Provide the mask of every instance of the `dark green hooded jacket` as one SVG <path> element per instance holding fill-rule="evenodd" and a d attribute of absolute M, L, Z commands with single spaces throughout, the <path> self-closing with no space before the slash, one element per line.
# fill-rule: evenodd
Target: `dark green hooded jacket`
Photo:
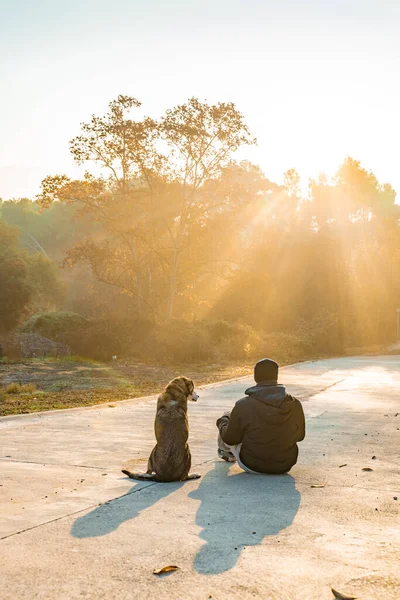
<path fill-rule="evenodd" d="M 244 465 L 253 470 L 262 473 L 285 473 L 297 462 L 298 452 L 297 443 L 305 438 L 305 421 L 303 409 L 299 400 L 287 394 L 286 388 L 282 385 L 265 382 L 254 386 L 245 391 L 246 396 L 235 404 L 230 416 L 224 416 L 217 420 L 217 424 L 223 441 L 229 445 L 242 444 L 240 457 Z"/>

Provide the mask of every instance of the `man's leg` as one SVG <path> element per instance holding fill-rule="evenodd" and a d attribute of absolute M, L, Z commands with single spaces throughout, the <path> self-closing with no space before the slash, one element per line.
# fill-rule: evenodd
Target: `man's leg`
<path fill-rule="evenodd" d="M 237 462 L 239 467 L 246 472 L 252 474 L 258 475 L 261 473 L 254 471 L 242 463 L 240 456 L 240 452 L 242 444 L 231 446 L 227 445 L 222 439 L 220 435 L 218 437 L 218 456 L 227 462 Z"/>
<path fill-rule="evenodd" d="M 222 439 L 222 438 L 219 432 L 218 437 L 218 456 L 224 460 L 228 462 L 236 462 L 236 459 L 232 451 L 230 446 L 225 443 Z M 230 411 L 226 411 L 223 416 L 230 416 Z"/>
<path fill-rule="evenodd" d="M 218 456 L 224 460 L 228 462 L 236 462 L 236 458 L 232 450 L 234 448 L 224 443 L 219 433 L 218 438 Z"/>

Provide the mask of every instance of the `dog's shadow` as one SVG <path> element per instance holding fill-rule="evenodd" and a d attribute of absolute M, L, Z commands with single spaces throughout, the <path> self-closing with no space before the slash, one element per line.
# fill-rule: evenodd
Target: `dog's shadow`
<path fill-rule="evenodd" d="M 276 535 L 281 531 L 291 525 L 300 505 L 300 493 L 296 488 L 294 479 L 290 474 L 278 475 L 252 475 L 242 472 L 230 475 L 231 464 L 216 461 L 214 469 L 205 475 L 197 489 L 189 494 L 190 497 L 201 501 L 196 517 L 196 522 L 202 529 L 200 536 L 206 543 L 201 547 L 194 560 L 194 568 L 199 573 L 207 575 L 217 574 L 233 569 L 243 548 L 261 543 L 264 537 Z"/>
<path fill-rule="evenodd" d="M 71 528 L 71 535 L 76 538 L 83 539 L 104 536 L 118 529 L 121 524 L 135 518 L 144 510 L 152 506 L 156 503 L 170 494 L 178 490 L 183 484 L 183 482 L 164 483 L 162 485 L 153 483 L 144 484 L 138 482 L 127 493 L 120 497 L 100 505 L 90 512 L 76 519 Z"/>

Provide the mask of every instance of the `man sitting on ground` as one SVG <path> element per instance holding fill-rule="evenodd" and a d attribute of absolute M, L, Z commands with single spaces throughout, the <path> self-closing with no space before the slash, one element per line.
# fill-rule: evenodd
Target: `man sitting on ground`
<path fill-rule="evenodd" d="M 287 393 L 284 386 L 278 384 L 278 364 L 270 359 L 262 359 L 254 366 L 254 377 L 256 385 L 245 390 L 246 396 L 237 402 L 231 412 L 225 414 L 216 421 L 219 430 L 218 447 L 219 456 L 229 462 L 237 462 L 242 469 L 250 473 L 278 474 L 287 472 L 297 463 L 298 451 L 297 443 L 305 438 L 305 419 L 301 402 Z"/>

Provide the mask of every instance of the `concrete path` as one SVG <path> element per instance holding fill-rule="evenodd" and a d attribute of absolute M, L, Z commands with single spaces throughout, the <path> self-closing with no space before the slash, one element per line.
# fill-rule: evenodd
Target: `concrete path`
<path fill-rule="evenodd" d="M 400 356 L 336 359 L 300 364 L 281 370 L 281 380 L 293 394 L 304 400 L 308 434 L 301 444 L 299 462 L 287 476 L 250 476 L 216 458 L 215 419 L 231 406 L 251 380 L 243 380 L 201 389 L 199 403 L 190 405 L 191 445 L 194 469 L 203 475 L 200 480 L 183 483 L 162 484 L 131 482 L 120 473 L 120 467 L 129 460 L 143 470 L 153 442 L 154 399 L 122 402 L 118 405 L 0 418 L 0 600 L 151 599 L 205 599 L 332 600 L 331 587 L 362 600 L 400 600 Z M 153 569 L 171 564 L 180 566 L 178 571 L 160 578 L 152 574 Z"/>

